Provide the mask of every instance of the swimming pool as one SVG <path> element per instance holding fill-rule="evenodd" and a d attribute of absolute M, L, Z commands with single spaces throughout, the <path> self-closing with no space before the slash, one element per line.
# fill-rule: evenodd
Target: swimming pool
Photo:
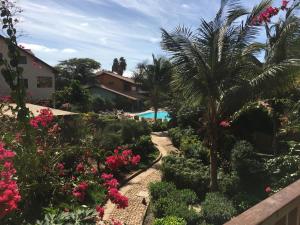
<path fill-rule="evenodd" d="M 164 111 L 158 111 L 157 115 L 157 119 L 167 120 L 169 121 L 171 119 L 168 112 Z M 138 114 L 139 117 L 147 119 L 154 119 L 154 112 L 144 112 L 146 113 L 142 113 Z"/>

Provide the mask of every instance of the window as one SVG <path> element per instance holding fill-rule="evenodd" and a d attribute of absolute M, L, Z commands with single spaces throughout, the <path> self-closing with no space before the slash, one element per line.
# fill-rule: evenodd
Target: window
<path fill-rule="evenodd" d="M 37 76 L 37 87 L 40 88 L 50 88 L 54 85 L 52 84 L 53 82 L 52 77 L 43 77 L 39 76 L 38 78 Z"/>
<path fill-rule="evenodd" d="M 23 84 L 25 89 L 28 89 L 28 79 L 22 79 L 22 81 L 21 81 Z"/>
<path fill-rule="evenodd" d="M 27 57 L 25 56 L 20 56 L 19 60 L 19 64 L 27 64 Z"/>

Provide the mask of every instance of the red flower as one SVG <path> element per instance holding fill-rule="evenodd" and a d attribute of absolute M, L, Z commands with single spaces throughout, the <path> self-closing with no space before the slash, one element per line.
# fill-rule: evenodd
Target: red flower
<path fill-rule="evenodd" d="M 110 179 L 112 180 L 107 180 L 104 184 L 106 187 L 110 189 L 111 188 L 117 188 L 119 185 L 119 181 L 118 183 L 117 179 Z"/>
<path fill-rule="evenodd" d="M 113 175 L 111 174 L 102 173 L 101 178 L 105 180 L 112 179 L 113 177 Z"/>
<path fill-rule="evenodd" d="M 84 172 L 85 168 L 84 169 L 84 164 L 83 163 L 79 163 L 76 167 L 76 172 L 81 173 L 79 172 Z"/>
<path fill-rule="evenodd" d="M 140 162 L 141 158 L 140 155 L 135 155 L 137 156 L 133 156 L 131 160 L 132 165 L 136 165 Z"/>
<path fill-rule="evenodd" d="M 282 4 L 281 8 L 282 10 L 286 10 L 287 8 L 287 4 L 288 6 L 289 1 L 285 0 L 282 0 Z"/>
<path fill-rule="evenodd" d="M 104 208 L 100 206 L 96 206 L 96 210 L 98 213 L 100 218 L 103 219 L 104 213 Z"/>
<path fill-rule="evenodd" d="M 0 98 L 0 102 L 7 103 L 11 103 L 12 101 L 12 100 L 11 96 L 1 96 Z"/>
<path fill-rule="evenodd" d="M 51 110 L 49 109 L 41 109 L 39 115 L 31 119 L 30 120 L 29 122 L 32 127 L 34 128 L 38 128 L 40 124 L 43 127 L 47 127 L 49 123 L 51 123 L 53 120 L 53 114 Z"/>
<path fill-rule="evenodd" d="M 118 206 L 117 207 L 117 208 L 121 209 L 120 208 L 124 209 L 124 208 L 128 207 L 128 198 L 125 196 L 121 195 L 119 191 L 115 188 L 112 188 L 108 190 L 108 196 L 111 201 Z"/>
<path fill-rule="evenodd" d="M 11 160 L 15 155 L 13 152 L 4 148 L 4 144 L 0 142 L 0 197 L 0 218 L 4 217 L 5 216 L 11 212 L 16 210 L 17 208 L 17 203 L 21 200 L 21 196 L 20 196 L 17 183 L 13 178 L 13 177 L 16 173 L 13 163 Z"/>
<path fill-rule="evenodd" d="M 269 186 L 265 188 L 265 192 L 268 193 L 272 192 L 271 186 L 270 188 Z"/>
<path fill-rule="evenodd" d="M 83 202 L 85 198 L 86 193 L 86 189 L 87 190 L 89 185 L 87 184 L 89 183 L 83 182 L 82 182 L 74 188 L 72 192 L 72 195 L 76 198 L 81 202 Z"/>

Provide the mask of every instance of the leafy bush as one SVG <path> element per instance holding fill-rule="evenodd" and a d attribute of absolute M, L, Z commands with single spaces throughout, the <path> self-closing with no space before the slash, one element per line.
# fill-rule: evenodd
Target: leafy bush
<path fill-rule="evenodd" d="M 159 120 L 155 121 L 155 122 L 151 124 L 151 129 L 153 132 L 157 132 L 166 131 L 168 128 L 168 121 L 164 121 Z"/>
<path fill-rule="evenodd" d="M 278 157 L 271 159 L 269 159 L 266 163 L 266 171 L 268 171 L 270 179 L 270 183 L 269 186 L 276 190 L 283 188 L 287 186 L 300 178 L 300 156 L 291 153 L 287 155 L 282 155 Z"/>
<path fill-rule="evenodd" d="M 221 225 L 230 220 L 237 212 L 235 208 L 234 207 L 232 202 L 222 195 L 218 193 L 207 193 L 205 200 L 202 204 L 202 210 L 203 216 L 206 222 L 216 225 Z"/>
<path fill-rule="evenodd" d="M 176 186 L 172 183 L 166 182 L 158 182 L 156 183 L 151 183 L 149 187 L 151 195 L 153 201 L 156 201 L 161 198 L 168 196 L 168 195 L 176 190 Z"/>
<path fill-rule="evenodd" d="M 195 193 L 189 189 L 187 189 L 177 190 L 175 185 L 173 183 L 165 182 L 158 182 L 156 183 L 151 183 L 149 187 L 152 199 L 154 202 L 161 198 L 167 197 L 171 198 L 176 199 L 176 201 L 189 205 L 195 203 L 197 199 L 197 197 Z"/>
<path fill-rule="evenodd" d="M 195 159 L 188 159 L 181 157 L 172 156 L 168 156 L 163 159 L 162 171 L 165 181 L 173 182 L 178 188 L 187 188 L 191 189 L 196 192 L 199 196 L 203 194 L 208 190 L 209 180 L 209 170 L 208 166 L 203 165 L 202 161 Z"/>
<path fill-rule="evenodd" d="M 237 209 L 238 213 L 241 213 L 247 210 L 259 202 L 263 200 L 264 199 L 260 198 L 257 196 L 250 193 L 241 192 L 237 194 L 232 198 L 232 200 L 234 204 L 236 209 Z"/>
<path fill-rule="evenodd" d="M 175 185 L 171 183 L 165 182 L 158 182 L 150 184 L 150 190 L 151 196 L 153 203 L 153 211 L 156 217 L 160 218 L 168 216 L 174 216 L 185 219 L 188 224 L 198 224 L 199 220 L 199 216 L 194 210 L 189 208 L 189 205 L 196 203 L 197 198 L 196 194 L 192 191 L 188 189 L 180 190 L 176 189 Z"/>
<path fill-rule="evenodd" d="M 195 135 L 190 135 L 192 136 L 184 136 L 181 138 L 180 149 L 182 152 L 183 150 L 184 155 L 189 158 L 193 158 L 200 159 L 203 163 L 208 164 L 209 164 L 209 151 L 202 143 L 199 139 L 199 137 Z"/>
<path fill-rule="evenodd" d="M 235 172 L 229 174 L 225 174 L 221 171 L 218 175 L 219 179 L 219 186 L 221 193 L 226 194 L 224 195 L 232 196 L 236 194 L 239 191 L 240 187 L 240 179 Z"/>
<path fill-rule="evenodd" d="M 161 219 L 156 219 L 154 223 L 154 225 L 187 225 L 186 221 L 184 219 L 173 216 L 169 216 Z"/>
<path fill-rule="evenodd" d="M 168 133 L 175 147 L 179 147 L 180 146 L 181 138 L 184 136 L 189 136 L 194 134 L 194 133 L 193 129 L 189 128 L 190 129 L 182 129 L 178 127 L 174 128 L 172 128 L 168 130 Z"/>
<path fill-rule="evenodd" d="M 257 183 L 260 183 L 257 181 L 259 181 L 263 180 L 264 168 L 264 167 L 263 163 L 259 161 L 256 155 L 252 146 L 249 142 L 245 141 L 240 141 L 235 144 L 233 151 L 232 149 L 232 154 L 231 158 L 232 162 L 232 167 L 233 169 L 241 179 L 241 184 L 247 189 L 258 188 Z"/>
<path fill-rule="evenodd" d="M 200 160 L 194 159 L 187 159 L 182 157 L 172 156 L 168 156 L 163 159 L 162 170 L 165 181 L 173 182 L 178 188 L 186 188 L 191 189 L 196 192 L 199 196 L 203 195 L 207 192 L 209 183 L 209 168 L 203 164 Z"/>
<path fill-rule="evenodd" d="M 176 201 L 176 199 L 168 198 L 160 198 L 153 204 L 154 208 L 154 213 L 156 217 L 160 218 L 168 216 L 175 216 L 181 218 L 182 218 L 190 225 L 197 225 L 200 219 L 200 217 L 196 212 L 195 210 L 191 209 L 189 209 L 189 206 L 180 202 Z"/>
<path fill-rule="evenodd" d="M 71 224 L 90 225 L 94 225 L 96 221 L 97 215 L 96 211 L 93 209 L 83 208 L 79 208 L 81 209 L 78 209 L 73 212 L 61 212 L 57 210 L 53 210 L 45 215 L 44 219 L 40 221 L 40 220 L 35 223 L 34 225 L 44 225 L 65 224 Z"/>

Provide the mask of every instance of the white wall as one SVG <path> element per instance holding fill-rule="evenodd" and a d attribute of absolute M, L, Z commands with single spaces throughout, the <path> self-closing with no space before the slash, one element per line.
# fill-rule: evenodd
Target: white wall
<path fill-rule="evenodd" d="M 24 78 L 28 79 L 28 87 L 27 91 L 31 94 L 33 99 L 38 100 L 42 100 L 51 99 L 52 95 L 55 91 L 55 76 L 51 68 L 36 60 L 28 53 L 21 51 L 21 55 L 26 56 L 27 58 L 27 64 L 25 64 L 19 65 L 24 68 L 23 77 Z M 50 88 L 38 88 L 37 85 L 37 77 L 39 76 L 50 77 L 52 78 L 52 87 Z M 0 70 L 0 96 L 6 95 L 10 95 L 10 89 L 8 85 L 6 83 Z M 0 53 L 2 53 L 4 58 L 6 58 L 8 50 L 7 51 L 7 46 L 5 42 L 1 37 L 0 39 Z"/>

